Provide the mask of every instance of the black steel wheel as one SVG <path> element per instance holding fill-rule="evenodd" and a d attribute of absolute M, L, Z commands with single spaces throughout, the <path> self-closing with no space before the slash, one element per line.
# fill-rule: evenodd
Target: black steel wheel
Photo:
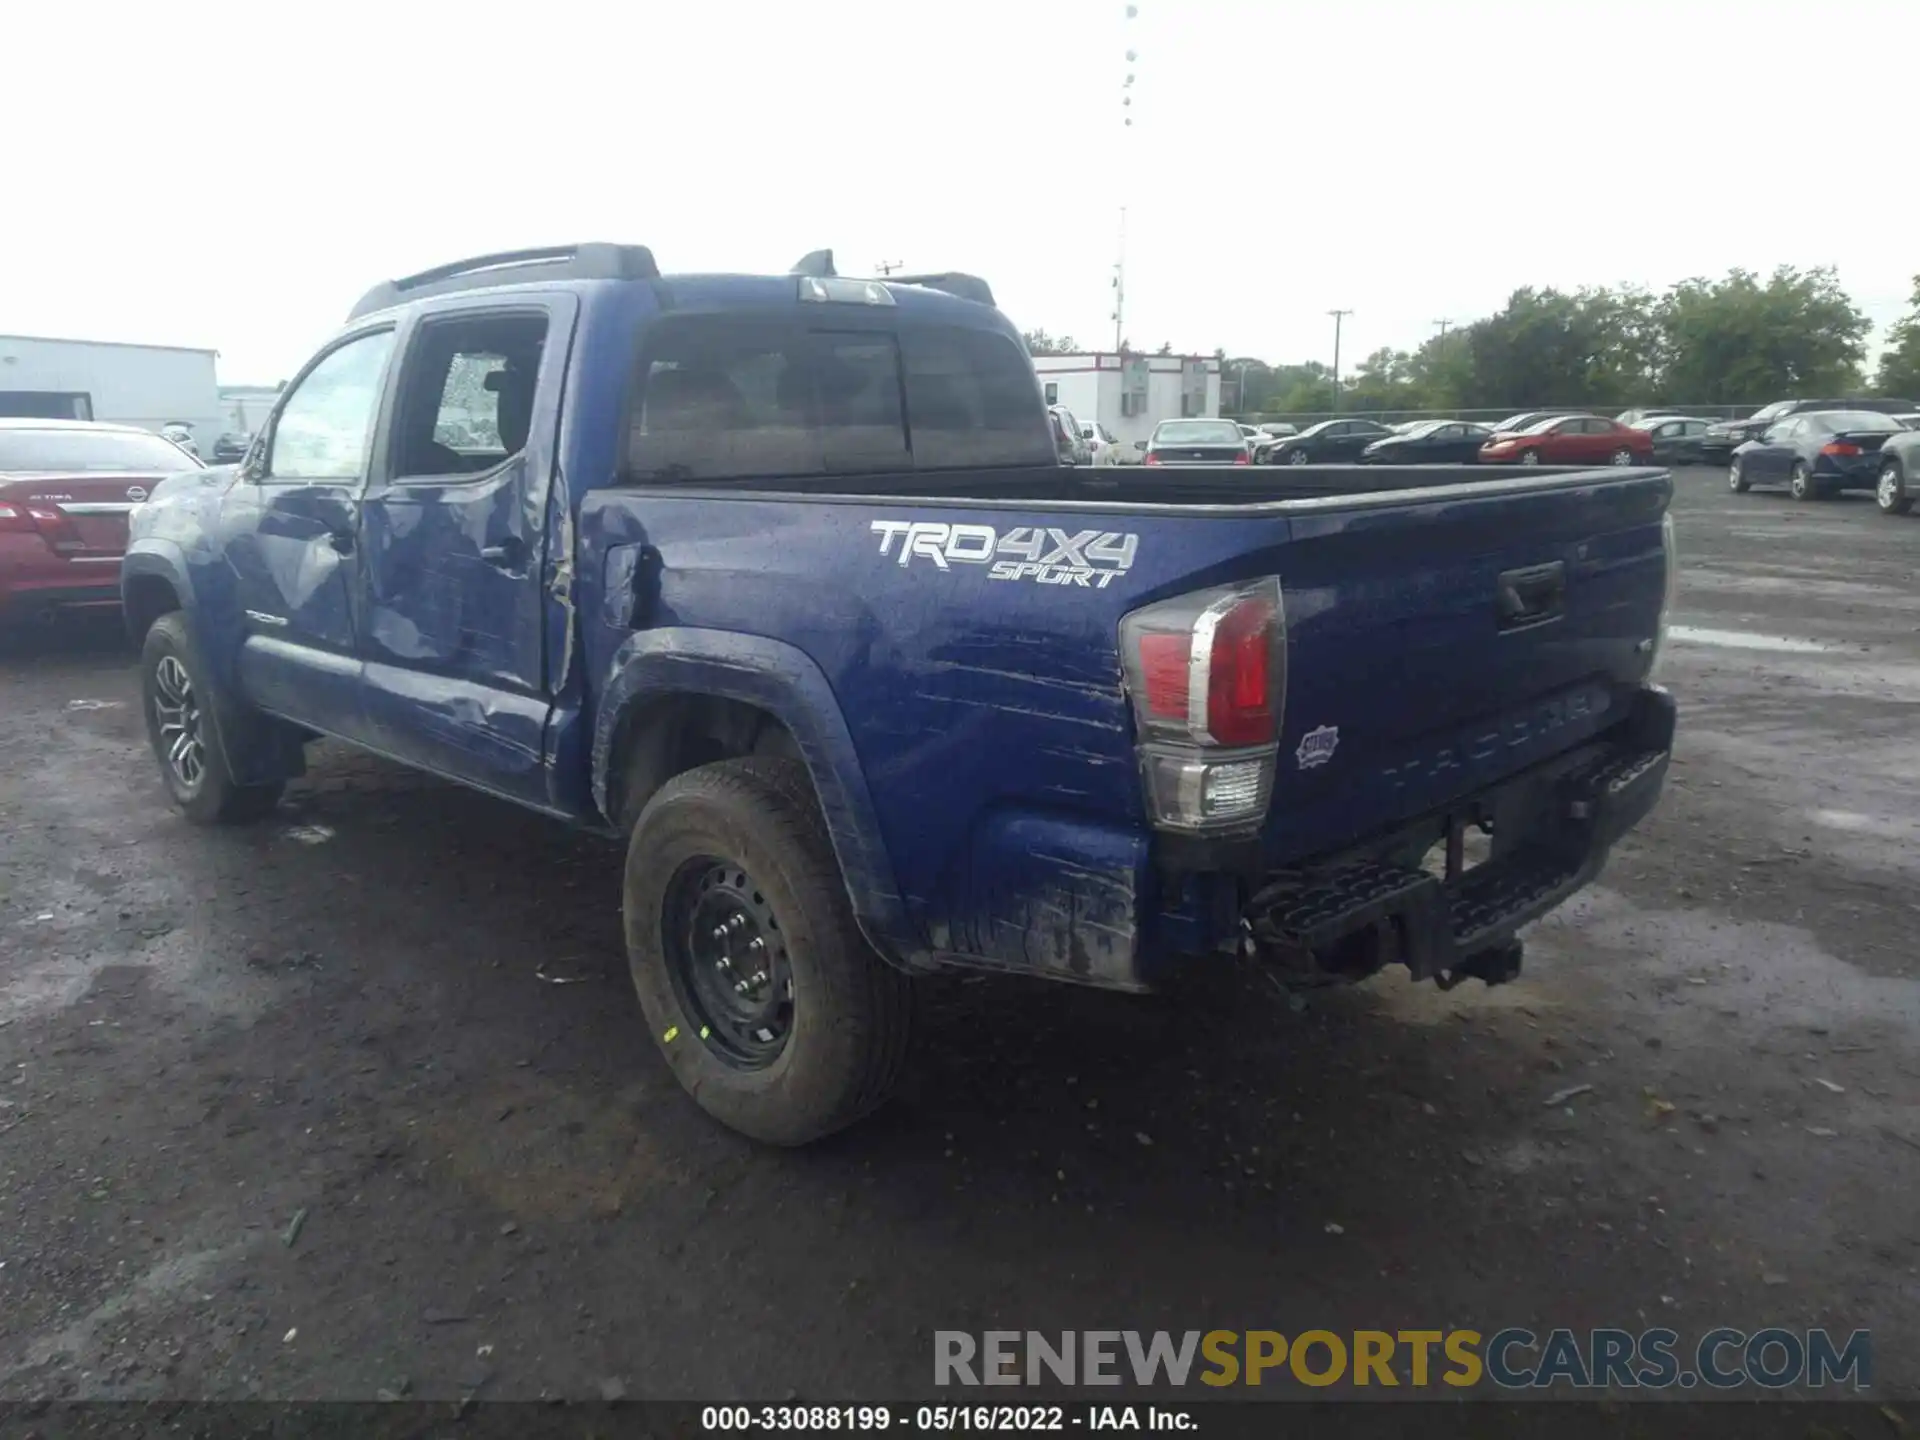
<path fill-rule="evenodd" d="M 904 1064 L 911 1023 L 911 987 L 906 973 L 875 952 L 861 931 L 806 768 L 796 761 L 760 756 L 710 764 L 672 778 L 647 801 L 629 838 L 622 905 L 630 970 L 649 1028 L 676 1078 L 704 1111 L 744 1135 L 774 1144 L 802 1145 L 843 1128 L 886 1101 Z"/>
<path fill-rule="evenodd" d="M 770 902 L 744 869 L 717 858 L 700 856 L 683 863 L 667 885 L 661 937 L 670 976 L 679 1000 L 697 1027 L 695 1037 L 727 1065 L 744 1071 L 771 1065 L 787 1045 L 794 1021 L 794 988 L 784 935 Z"/>

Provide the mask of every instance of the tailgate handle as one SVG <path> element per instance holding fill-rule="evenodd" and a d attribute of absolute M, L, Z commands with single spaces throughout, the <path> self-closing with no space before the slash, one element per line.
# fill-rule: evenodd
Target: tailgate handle
<path fill-rule="evenodd" d="M 1565 587 L 1565 564 L 1561 560 L 1552 563 L 1502 572 L 1498 578 L 1499 627 L 1502 631 L 1519 629 L 1559 619 L 1564 611 Z"/>

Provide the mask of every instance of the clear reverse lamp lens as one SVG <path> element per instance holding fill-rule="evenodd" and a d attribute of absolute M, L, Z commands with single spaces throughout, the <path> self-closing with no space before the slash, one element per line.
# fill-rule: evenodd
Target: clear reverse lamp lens
<path fill-rule="evenodd" d="M 1190 751 L 1150 745 L 1141 749 L 1142 770 L 1153 823 L 1163 829 L 1195 833 L 1242 829 L 1258 823 L 1267 809 L 1274 767 L 1272 749 L 1211 759 Z"/>

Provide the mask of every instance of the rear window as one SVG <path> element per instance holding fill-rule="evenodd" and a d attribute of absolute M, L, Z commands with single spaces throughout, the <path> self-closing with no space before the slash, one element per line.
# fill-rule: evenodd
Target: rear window
<path fill-rule="evenodd" d="M 0 429 L 0 472 L 63 471 L 67 472 L 180 471 L 203 468 L 199 462 L 175 445 L 153 434 L 113 431 Z"/>
<path fill-rule="evenodd" d="M 1835 432 L 1895 432 L 1905 428 L 1891 415 L 1868 411 L 1825 412 L 1816 417 L 1820 423 Z"/>
<path fill-rule="evenodd" d="M 1225 421 L 1191 420 L 1163 422 L 1154 433 L 1152 442 L 1156 445 L 1241 445 L 1244 439 L 1238 424 Z"/>
<path fill-rule="evenodd" d="M 629 433 L 628 472 L 635 481 L 673 482 L 859 473 L 892 469 L 1057 464 L 1041 394 L 1024 353 L 1009 336 L 949 327 L 915 327 L 897 338 L 891 331 L 811 328 L 776 317 L 701 316 L 669 319 L 654 326 L 639 365 Z"/>

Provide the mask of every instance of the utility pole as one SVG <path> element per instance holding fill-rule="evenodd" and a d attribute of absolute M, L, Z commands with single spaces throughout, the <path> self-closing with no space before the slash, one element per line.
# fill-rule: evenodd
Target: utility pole
<path fill-rule="evenodd" d="M 1119 213 L 1118 257 L 1114 269 L 1113 285 L 1114 305 L 1112 316 L 1115 327 L 1114 353 L 1121 354 L 1124 337 L 1126 226 L 1127 209 L 1123 204 Z"/>
<path fill-rule="evenodd" d="M 887 276 L 903 268 L 903 262 L 879 262 L 876 267 L 880 275 Z"/>
<path fill-rule="evenodd" d="M 1439 338 L 1444 340 L 1446 334 L 1453 324 L 1450 319 L 1441 318 L 1431 322 L 1437 327 Z"/>
<path fill-rule="evenodd" d="M 1333 409 L 1337 412 L 1339 404 L 1339 394 L 1340 357 L 1342 325 L 1345 317 L 1353 313 L 1352 309 L 1331 309 L 1326 313 L 1336 320 L 1335 330 L 1332 377 L 1333 389 Z"/>
<path fill-rule="evenodd" d="M 1247 414 L 1245 383 L 1245 378 L 1250 361 L 1243 359 L 1236 363 L 1236 386 L 1237 408 L 1242 415 Z"/>

